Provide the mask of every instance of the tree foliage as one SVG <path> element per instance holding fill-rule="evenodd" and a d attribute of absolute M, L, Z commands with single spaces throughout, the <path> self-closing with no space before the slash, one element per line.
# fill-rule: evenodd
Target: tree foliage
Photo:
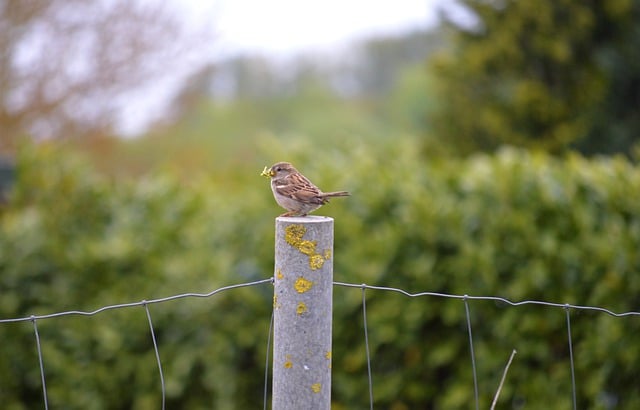
<path fill-rule="evenodd" d="M 640 133 L 640 116 L 637 108 L 640 104 L 640 24 L 640 0 L 587 1 L 547 0 L 532 2 L 509 0 L 500 1 L 462 0 L 462 4 L 475 16 L 476 22 L 472 27 L 448 26 L 454 33 L 452 50 L 432 62 L 432 74 L 441 85 L 437 97 L 440 107 L 430 114 L 436 134 L 444 140 L 453 142 L 466 151 L 481 149 L 492 150 L 504 143 L 559 152 L 571 147 L 587 153 L 630 152 Z"/>
<path fill-rule="evenodd" d="M 0 210 L 0 318 L 6 318 L 150 299 L 185 292 L 205 292 L 224 285 L 271 277 L 273 270 L 273 217 L 279 213 L 266 182 L 256 174 L 269 159 L 288 158 L 322 187 L 351 190 L 353 196 L 322 209 L 336 219 L 334 271 L 336 280 L 399 287 L 412 291 L 434 291 L 603 306 L 616 311 L 639 310 L 640 170 L 623 158 L 587 160 L 575 154 L 562 159 L 514 150 L 460 159 L 424 159 L 415 141 L 398 139 L 378 147 L 351 139 L 328 147 L 279 136 L 262 141 L 262 162 L 215 167 L 211 177 L 192 175 L 187 183 L 162 173 L 118 184 L 97 174 L 81 161 L 45 146 L 25 150 L 18 161 L 18 180 L 8 206 Z M 255 408 L 261 406 L 267 331 L 272 303 L 272 289 L 268 286 L 223 293 L 208 299 L 182 300 L 150 306 L 164 369 L 169 408 Z M 367 310 L 376 408 L 463 408 L 474 400 L 463 302 L 427 297 L 411 299 L 395 294 L 367 291 Z M 39 320 L 50 405 L 72 409 L 159 408 L 160 385 L 144 310 L 138 308 L 100 313 L 96 316 Z M 571 380 L 564 308 L 507 307 L 498 303 L 470 301 L 470 306 L 482 408 L 488 407 L 511 349 L 519 350 L 499 401 L 516 407 L 571 408 Z M 603 313 L 570 311 L 579 408 L 638 409 L 637 365 L 640 361 L 639 317 L 613 318 Z M 368 400 L 360 289 L 334 289 L 333 407 L 339 409 L 366 408 Z M 0 394 L 5 408 L 31 408 L 41 406 L 41 389 L 32 323 L 0 324 Z"/>

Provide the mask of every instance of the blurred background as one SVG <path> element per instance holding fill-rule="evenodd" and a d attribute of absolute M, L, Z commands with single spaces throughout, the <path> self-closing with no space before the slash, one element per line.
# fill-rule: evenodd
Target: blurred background
<path fill-rule="evenodd" d="M 353 197 L 333 202 L 318 212 L 335 217 L 335 280 L 399 287 L 411 292 L 432 291 L 601 306 L 620 312 L 640 309 L 640 168 L 640 0 L 575 1 L 399 0 L 392 2 L 195 1 L 123 0 L 0 1 L 0 319 L 157 298 L 184 292 L 206 292 L 221 286 L 271 277 L 273 269 L 273 218 L 281 213 L 260 170 L 278 161 L 289 161 L 325 190 L 349 190 Z M 151 306 L 167 385 L 168 408 L 246 409 L 262 406 L 267 334 L 272 302 L 271 287 L 241 289 L 203 300 L 183 300 Z M 369 293 L 367 306 L 376 409 L 470 408 L 474 395 L 464 307 L 460 302 Z M 117 310 L 90 317 L 39 321 L 50 406 L 73 409 L 159 409 L 160 385 L 144 311 Z M 503 408 L 570 408 L 571 382 L 565 311 L 477 302 L 471 305 L 481 406 L 488 408 L 511 350 L 519 350 L 500 397 Z M 639 409 L 640 322 L 636 316 L 615 318 L 599 313 L 575 312 L 572 322 L 579 409 Z M 367 366 L 361 325 L 361 291 L 337 288 L 334 312 L 333 409 L 368 408 Z M 6 409 L 42 407 L 40 376 L 31 323 L 0 324 L 0 396 Z"/>

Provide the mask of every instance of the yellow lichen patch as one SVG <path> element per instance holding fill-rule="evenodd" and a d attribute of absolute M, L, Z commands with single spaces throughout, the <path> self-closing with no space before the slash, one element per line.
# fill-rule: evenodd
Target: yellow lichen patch
<path fill-rule="evenodd" d="M 284 277 L 284 276 L 279 268 L 276 273 L 276 279 L 283 279 Z"/>
<path fill-rule="evenodd" d="M 293 224 L 285 227 L 285 241 L 290 245 L 309 257 L 309 265 L 312 270 L 317 270 L 323 267 L 325 261 L 331 259 L 332 253 L 331 249 L 326 249 L 322 254 L 316 253 L 317 241 L 304 240 L 302 239 L 307 229 L 301 225 Z"/>
<path fill-rule="evenodd" d="M 328 361 L 329 360 L 328 368 L 331 369 L 332 367 L 332 363 L 331 361 L 332 355 L 331 351 L 327 351 L 329 352 L 326 352 L 325 357 Z"/>
<path fill-rule="evenodd" d="M 292 368 L 292 363 L 290 359 L 290 355 L 286 354 L 288 355 L 285 355 L 285 359 L 284 366 L 286 369 Z"/>
<path fill-rule="evenodd" d="M 274 295 L 273 300 L 273 307 L 274 309 L 278 309 L 280 306 L 277 302 L 277 295 Z"/>
<path fill-rule="evenodd" d="M 317 241 L 301 240 L 297 246 L 298 250 L 302 253 L 310 256 L 315 254 L 316 242 Z"/>
<path fill-rule="evenodd" d="M 313 393 L 319 393 L 321 390 L 321 385 L 320 383 L 316 383 L 311 385 L 311 389 Z"/>
<path fill-rule="evenodd" d="M 306 232 L 306 228 L 301 225 L 292 224 L 285 228 L 285 240 L 289 245 L 293 246 L 297 246 Z"/>
<path fill-rule="evenodd" d="M 322 268 L 323 264 L 324 264 L 325 260 L 322 255 L 318 254 L 314 254 L 314 255 L 309 256 L 309 265 L 312 270 L 316 270 Z"/>
<path fill-rule="evenodd" d="M 296 311 L 297 315 L 301 315 L 306 312 L 307 312 L 307 307 L 305 303 L 303 302 L 299 302 L 297 306 Z"/>
<path fill-rule="evenodd" d="M 331 249 L 326 249 L 324 252 L 324 259 L 327 260 L 331 259 L 332 253 Z"/>
<path fill-rule="evenodd" d="M 313 284 L 313 282 L 308 280 L 303 277 L 299 277 L 295 282 L 294 286 L 295 290 L 299 293 L 304 293 L 308 291 L 312 288 Z"/>

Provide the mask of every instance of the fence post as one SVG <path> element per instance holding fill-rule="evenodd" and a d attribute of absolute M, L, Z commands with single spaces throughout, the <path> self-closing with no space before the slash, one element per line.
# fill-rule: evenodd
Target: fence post
<path fill-rule="evenodd" d="M 331 364 L 333 257 L 333 218 L 318 216 L 301 217 L 276 217 L 274 307 L 274 337 L 272 410 L 293 410 L 308 409 L 329 410 L 331 406 Z"/>

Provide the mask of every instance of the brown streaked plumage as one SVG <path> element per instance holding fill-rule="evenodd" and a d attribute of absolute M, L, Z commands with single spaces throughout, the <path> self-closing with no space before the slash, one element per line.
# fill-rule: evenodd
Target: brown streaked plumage
<path fill-rule="evenodd" d="M 334 197 L 340 197 L 351 195 L 347 191 L 328 192 L 323 192 L 298 171 L 293 165 L 287 162 L 279 162 L 269 168 L 265 168 L 260 175 L 271 178 L 271 188 L 275 199 L 277 203 L 288 211 L 280 216 L 304 216 L 329 202 L 329 198 Z"/>

